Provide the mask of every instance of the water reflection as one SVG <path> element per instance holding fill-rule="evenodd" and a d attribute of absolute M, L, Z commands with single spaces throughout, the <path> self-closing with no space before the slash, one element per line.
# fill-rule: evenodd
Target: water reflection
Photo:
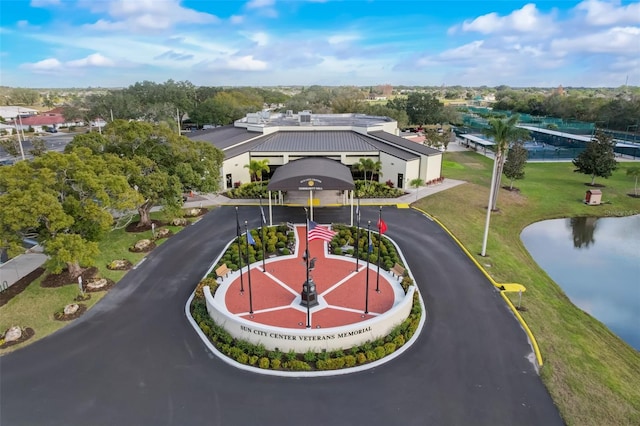
<path fill-rule="evenodd" d="M 595 242 L 594 235 L 598 218 L 592 217 L 578 217 L 569 219 L 569 223 L 572 230 L 574 247 L 579 249 L 583 247 L 588 248 L 591 244 Z"/>
<path fill-rule="evenodd" d="M 583 218 L 550 220 L 531 225 L 522 232 L 521 239 L 535 260 L 564 291 L 574 304 L 606 324 L 611 330 L 636 349 L 640 349 L 640 215 L 622 218 Z"/>

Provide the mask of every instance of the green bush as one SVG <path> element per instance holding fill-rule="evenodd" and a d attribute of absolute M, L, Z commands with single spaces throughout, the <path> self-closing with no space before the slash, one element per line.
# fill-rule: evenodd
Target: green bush
<path fill-rule="evenodd" d="M 397 346 L 395 347 L 400 347 L 404 345 L 405 343 L 405 339 L 403 335 L 401 334 L 400 334 L 393 339 L 393 343 Z"/>
<path fill-rule="evenodd" d="M 384 346 L 377 346 L 375 349 L 376 357 L 377 359 L 381 359 L 387 355 L 386 351 Z"/>
<path fill-rule="evenodd" d="M 288 368 L 294 371 L 309 371 L 311 370 L 311 366 L 306 362 L 298 360 L 293 360 L 288 362 Z"/>
<path fill-rule="evenodd" d="M 354 367 L 356 364 L 356 357 L 353 355 L 347 355 L 344 357 L 345 361 L 345 367 L 350 368 L 350 367 Z"/>
<path fill-rule="evenodd" d="M 280 369 L 281 365 L 281 360 L 279 359 L 271 359 L 270 366 L 271 364 L 271 369 L 275 369 L 276 370 Z"/>
<path fill-rule="evenodd" d="M 265 357 L 263 357 L 259 359 L 259 368 L 264 369 L 268 369 L 270 365 L 270 361 L 269 358 Z"/>
<path fill-rule="evenodd" d="M 367 362 L 367 358 L 364 352 L 358 352 L 356 356 L 357 362 L 360 366 L 361 365 Z"/>
<path fill-rule="evenodd" d="M 289 255 L 291 253 L 289 249 L 287 248 L 283 248 L 281 251 L 282 254 L 285 255 Z"/>
<path fill-rule="evenodd" d="M 388 342 L 390 343 L 385 343 L 384 346 L 385 354 L 388 355 L 392 354 L 396 349 L 396 345 L 394 343 Z"/>
<path fill-rule="evenodd" d="M 304 355 L 303 357 L 304 361 L 309 362 L 315 362 L 317 358 L 317 354 L 315 352 L 311 351 L 307 351 Z"/>
<path fill-rule="evenodd" d="M 253 355 L 249 357 L 249 364 L 253 366 L 255 366 L 259 359 L 259 357 L 254 355 Z"/>

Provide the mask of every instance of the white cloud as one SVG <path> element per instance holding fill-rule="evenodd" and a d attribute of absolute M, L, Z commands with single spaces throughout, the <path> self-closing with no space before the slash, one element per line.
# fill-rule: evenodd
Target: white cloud
<path fill-rule="evenodd" d="M 116 65 L 114 61 L 98 53 L 94 53 L 84 58 L 62 62 L 55 58 L 48 58 L 38 62 L 22 64 L 21 68 L 29 70 L 38 73 L 58 73 L 74 69 L 91 68 L 98 68 L 113 67 Z"/>
<path fill-rule="evenodd" d="M 250 0 L 246 5 L 247 10 L 248 9 L 255 9 L 260 8 L 271 7 L 275 5 L 275 0 Z"/>
<path fill-rule="evenodd" d="M 251 54 L 246 56 L 236 57 L 229 58 L 226 62 L 226 68 L 231 70 L 246 71 L 259 71 L 267 69 L 267 63 L 261 60 L 256 60 Z"/>
<path fill-rule="evenodd" d="M 255 33 L 247 34 L 246 37 L 248 38 L 259 46 L 265 46 L 267 45 L 269 41 L 269 37 L 267 33 L 263 32 L 257 32 Z"/>
<path fill-rule="evenodd" d="M 496 13 L 490 13 L 471 20 L 464 21 L 461 27 L 462 31 L 469 32 L 479 32 L 485 34 L 502 33 L 506 32 L 527 33 L 537 32 L 538 33 L 546 33 L 552 21 L 552 17 L 541 14 L 534 4 L 528 4 L 519 9 L 514 11 L 510 14 L 502 17 Z"/>
<path fill-rule="evenodd" d="M 61 4 L 60 0 L 31 0 L 30 5 L 31 7 L 38 8 L 45 8 L 51 6 L 56 6 Z"/>
<path fill-rule="evenodd" d="M 272 18 L 277 18 L 278 14 L 275 8 L 275 0 L 251 0 L 245 4 L 245 8 L 248 10 L 257 10 L 261 15 Z"/>
<path fill-rule="evenodd" d="M 233 24 L 240 24 L 244 22 L 244 16 L 240 15 L 232 15 L 229 19 L 229 21 Z"/>
<path fill-rule="evenodd" d="M 586 12 L 585 21 L 587 24 L 596 26 L 613 25 L 617 25 L 640 24 L 640 3 L 632 3 L 622 7 L 619 0 L 608 1 L 592 0 L 585 0 L 576 6 L 576 10 L 582 12 Z"/>
<path fill-rule="evenodd" d="M 360 37 L 356 35 L 352 34 L 335 34 L 337 35 L 330 36 L 327 40 L 329 44 L 339 44 L 346 43 L 354 41 L 357 41 Z"/>
<path fill-rule="evenodd" d="M 164 0 L 160 3 L 154 0 L 112 0 L 105 4 L 101 2 L 83 3 L 94 12 L 106 12 L 112 19 L 100 19 L 93 24 L 87 24 L 84 28 L 106 31 L 125 30 L 136 32 L 157 31 L 170 29 L 180 24 L 197 24 L 216 23 L 220 20 L 214 15 L 193 10 L 181 6 L 178 0 Z"/>
<path fill-rule="evenodd" d="M 66 66 L 74 68 L 97 67 L 115 67 L 115 62 L 108 58 L 98 53 L 94 53 L 84 58 L 76 60 L 69 61 L 65 63 Z"/>
<path fill-rule="evenodd" d="M 594 53 L 615 54 L 627 56 L 637 57 L 640 46 L 640 28 L 636 27 L 619 27 L 609 29 L 601 32 L 591 33 L 581 37 L 569 38 L 569 37 L 553 40 L 550 47 L 553 53 L 561 56 L 564 55 L 586 53 Z"/>
<path fill-rule="evenodd" d="M 21 67 L 37 72 L 49 72 L 61 70 L 63 68 L 63 64 L 57 59 L 53 58 L 49 58 L 35 63 L 25 64 Z"/>

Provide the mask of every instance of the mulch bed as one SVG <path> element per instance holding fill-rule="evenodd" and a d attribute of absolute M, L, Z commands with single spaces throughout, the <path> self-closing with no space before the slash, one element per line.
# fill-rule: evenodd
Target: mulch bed
<path fill-rule="evenodd" d="M 4 344 L 0 345 L 0 349 L 4 349 L 11 346 L 21 343 L 29 339 L 35 335 L 35 331 L 31 328 L 28 327 L 22 331 L 22 335 L 20 339 L 10 342 L 5 342 Z"/>
<path fill-rule="evenodd" d="M 80 317 L 87 310 L 87 306 L 83 304 L 78 304 L 78 310 L 73 314 L 69 315 L 65 315 L 63 311 L 54 313 L 54 319 L 60 321 L 69 321 Z"/>
<path fill-rule="evenodd" d="M 77 277 L 72 277 L 67 270 L 66 270 L 59 274 L 50 274 L 43 279 L 40 285 L 45 288 L 54 288 L 73 284 L 77 285 L 78 283 Z M 95 267 L 91 267 L 84 270 L 81 274 L 83 283 L 85 283 L 96 277 L 98 273 L 98 269 Z"/>
<path fill-rule="evenodd" d="M 137 253 L 146 253 L 152 251 L 156 246 L 155 242 L 151 241 L 151 242 L 146 248 L 139 250 L 134 247 L 130 247 L 129 250 L 130 252 Z"/>
<path fill-rule="evenodd" d="M 107 283 L 105 286 L 98 288 L 87 288 L 87 283 L 89 282 L 83 282 L 83 288 L 84 292 L 91 293 L 95 292 L 106 291 L 110 289 L 115 285 L 115 281 L 108 279 L 106 279 Z"/>
<path fill-rule="evenodd" d="M 156 229 L 162 226 L 167 225 L 165 224 L 167 223 L 156 220 L 152 220 L 150 224 L 146 225 L 140 225 L 140 222 L 133 222 L 131 223 L 125 228 L 126 232 L 133 233 L 138 233 L 142 232 L 149 231 L 152 229 L 151 223 L 155 224 Z"/>
<path fill-rule="evenodd" d="M 105 266 L 110 270 L 122 270 L 122 271 L 131 269 L 133 265 L 129 260 L 125 259 L 119 259 L 123 261 L 122 265 L 118 267 L 110 267 L 109 265 Z"/>
<path fill-rule="evenodd" d="M 9 302 L 12 298 L 16 296 L 26 289 L 26 287 L 39 277 L 45 272 L 44 268 L 38 268 L 33 271 L 22 278 L 10 287 L 0 293 L 0 306 L 2 306 Z"/>

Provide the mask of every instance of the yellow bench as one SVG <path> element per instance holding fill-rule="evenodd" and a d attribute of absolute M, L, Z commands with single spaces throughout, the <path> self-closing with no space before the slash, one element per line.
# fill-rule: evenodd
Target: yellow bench
<path fill-rule="evenodd" d="M 405 268 L 404 267 L 397 263 L 391 268 L 390 272 L 394 275 L 398 277 L 398 279 L 401 279 L 404 275 L 405 272 Z"/>
<path fill-rule="evenodd" d="M 231 271 L 227 266 L 226 264 L 222 264 L 220 267 L 216 268 L 215 272 L 217 276 L 221 278 L 225 278 Z"/>

